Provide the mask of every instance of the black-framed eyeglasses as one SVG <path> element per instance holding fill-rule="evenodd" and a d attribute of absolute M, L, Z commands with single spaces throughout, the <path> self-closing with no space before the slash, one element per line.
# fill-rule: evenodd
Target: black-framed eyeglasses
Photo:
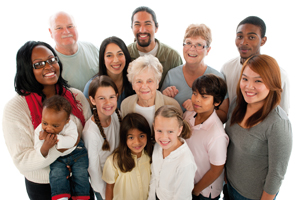
<path fill-rule="evenodd" d="M 197 50 L 201 50 L 208 47 L 208 46 L 203 45 L 199 43 L 195 44 L 193 44 L 189 42 L 185 43 L 183 43 L 184 48 L 185 47 L 188 47 L 189 49 L 193 47 L 194 46 Z"/>
<path fill-rule="evenodd" d="M 45 61 L 38 62 L 33 64 L 33 68 L 36 69 L 40 69 L 45 67 L 46 63 L 46 61 L 49 65 L 53 65 L 59 62 L 59 58 L 56 56 L 57 57 L 53 57 Z"/>

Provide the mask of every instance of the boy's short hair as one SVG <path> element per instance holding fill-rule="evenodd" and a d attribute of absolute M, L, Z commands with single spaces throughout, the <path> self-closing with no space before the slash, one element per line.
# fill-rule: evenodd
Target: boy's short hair
<path fill-rule="evenodd" d="M 72 107 L 70 103 L 67 99 L 62 96 L 58 95 L 55 95 L 47 99 L 43 102 L 43 108 L 47 108 L 52 109 L 59 112 L 59 111 L 63 110 L 67 113 L 67 117 L 69 118 L 72 111 Z"/>
<path fill-rule="evenodd" d="M 219 103 L 219 105 L 214 107 L 216 108 L 214 109 L 218 110 L 220 105 L 221 105 L 226 95 L 227 91 L 227 86 L 225 81 L 220 77 L 213 74 L 207 74 L 197 78 L 193 83 L 192 88 L 193 91 L 197 91 L 202 95 L 212 95 L 214 98 L 214 103 Z"/>

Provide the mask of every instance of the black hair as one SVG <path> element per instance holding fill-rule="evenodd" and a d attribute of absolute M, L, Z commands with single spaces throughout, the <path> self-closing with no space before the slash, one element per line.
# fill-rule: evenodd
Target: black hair
<path fill-rule="evenodd" d="M 155 27 L 158 28 L 158 24 L 155 12 L 150 8 L 145 6 L 141 6 L 137 8 L 133 11 L 131 19 L 131 27 L 132 29 L 133 19 L 134 15 L 139 12 L 144 11 L 152 15 L 152 18 L 155 24 Z"/>
<path fill-rule="evenodd" d="M 53 109 L 54 110 L 58 112 L 63 110 L 67 113 L 67 117 L 69 118 L 72 111 L 72 107 L 70 103 L 65 97 L 57 95 L 55 95 L 47 99 L 43 102 L 43 108 Z"/>
<path fill-rule="evenodd" d="M 127 72 L 128 66 L 131 61 L 131 57 L 127 47 L 125 43 L 120 38 L 113 36 L 105 39 L 101 44 L 99 52 L 99 72 L 98 74 L 99 76 L 104 75 L 108 75 L 107 73 L 107 69 L 105 65 L 105 55 L 104 55 L 106 48 L 108 44 L 113 43 L 119 46 L 123 53 L 124 53 L 126 61 L 125 66 L 122 72 L 123 80 L 123 87 L 125 94 L 126 97 L 131 95 L 135 93 L 132 88 L 132 86 L 127 77 Z M 121 94 L 118 94 L 120 99 Z"/>
<path fill-rule="evenodd" d="M 250 16 L 248 17 L 243 20 L 238 24 L 237 28 L 241 25 L 246 24 L 250 24 L 260 27 L 261 34 L 261 38 L 264 38 L 265 36 L 266 30 L 266 26 L 264 21 L 260 18 L 256 16 Z"/>
<path fill-rule="evenodd" d="M 57 55 L 54 49 L 48 44 L 44 42 L 38 41 L 28 41 L 18 50 L 16 58 L 16 73 L 14 81 L 15 90 L 19 95 L 24 96 L 25 96 L 31 93 L 36 93 L 41 96 L 42 96 L 43 101 L 45 99 L 45 95 L 43 92 L 44 86 L 36 80 L 35 76 L 33 72 L 33 64 L 31 59 L 32 53 L 32 51 L 36 46 L 41 45 L 46 47 L 52 52 L 54 56 L 58 56 Z M 62 74 L 63 66 L 60 60 L 58 63 L 60 67 L 60 75 L 58 79 L 57 84 L 59 88 L 58 94 L 61 95 L 63 91 L 63 87 L 68 88 L 69 88 L 69 86 L 66 80 L 62 78 Z"/>
<path fill-rule="evenodd" d="M 192 85 L 192 89 L 193 91 L 197 91 L 202 95 L 212 95 L 214 100 L 214 103 L 219 103 L 219 105 L 214 107 L 216 108 L 214 109 L 218 110 L 220 105 L 221 105 L 226 95 L 227 91 L 227 86 L 225 81 L 221 78 L 220 77 L 213 74 L 207 74 L 197 78 L 193 83 Z"/>

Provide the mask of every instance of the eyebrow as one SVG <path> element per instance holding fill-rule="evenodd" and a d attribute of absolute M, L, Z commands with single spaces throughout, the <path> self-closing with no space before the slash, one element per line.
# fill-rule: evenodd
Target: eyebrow
<path fill-rule="evenodd" d="M 246 34 L 249 35 L 253 35 L 251 34 L 257 35 L 258 35 L 258 34 L 254 32 L 250 32 Z M 242 34 L 244 32 L 240 31 L 238 32 L 236 33 L 238 34 Z"/>
<path fill-rule="evenodd" d="M 36 59 L 31 62 L 33 62 L 37 60 L 44 61 L 46 60 L 38 59 Z M 49 55 L 47 59 L 48 60 L 51 56 L 56 57 L 53 55 Z"/>
<path fill-rule="evenodd" d="M 112 54 L 114 52 L 107 52 L 104 54 Z M 124 51 L 120 50 L 116 52 L 118 53 L 122 52 L 123 54 L 123 52 Z"/>
<path fill-rule="evenodd" d="M 244 76 L 249 77 L 247 75 L 243 74 L 241 75 Z M 262 78 L 259 76 L 257 77 L 252 77 L 255 78 Z"/>

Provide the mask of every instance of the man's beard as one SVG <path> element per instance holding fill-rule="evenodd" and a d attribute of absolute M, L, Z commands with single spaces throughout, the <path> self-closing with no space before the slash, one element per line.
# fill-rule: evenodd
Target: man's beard
<path fill-rule="evenodd" d="M 138 40 L 139 37 L 137 36 L 141 33 L 138 33 L 136 36 L 136 40 L 139 46 L 144 47 L 148 47 L 150 45 L 151 41 L 151 36 L 148 32 L 147 34 L 149 38 L 148 42 L 144 41 L 146 42 L 140 42 L 139 38 Z"/>

